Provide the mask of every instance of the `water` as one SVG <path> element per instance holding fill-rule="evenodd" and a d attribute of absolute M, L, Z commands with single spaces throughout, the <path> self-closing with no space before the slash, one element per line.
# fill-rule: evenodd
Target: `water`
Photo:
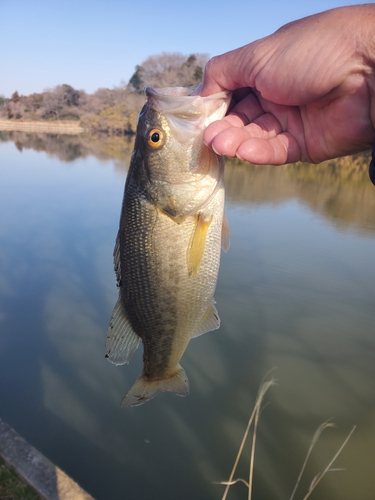
<path fill-rule="evenodd" d="M 373 500 L 375 496 L 375 290 L 375 190 L 363 173 L 342 179 L 335 166 L 327 166 L 331 179 L 317 167 L 251 167 L 235 163 L 226 167 L 227 214 L 231 228 L 231 249 L 222 259 L 216 297 L 222 328 L 193 340 L 181 361 L 190 379 L 191 393 L 186 399 L 163 393 L 144 407 L 121 409 L 118 402 L 141 372 L 142 347 L 128 366 L 116 367 L 104 359 L 104 336 L 117 293 L 111 262 L 131 146 L 111 139 L 100 145 L 78 137 L 2 135 L 0 152 L 0 417 L 99 500 L 137 499 L 220 499 L 225 487 L 214 483 L 227 480 L 261 381 L 270 369 L 279 382 L 268 393 L 258 430 L 253 499 L 269 500 L 289 499 L 316 428 L 331 417 L 338 428 L 325 430 L 309 461 L 296 498 L 303 498 L 314 476 L 325 468 L 355 424 L 356 430 L 333 467 L 346 470 L 327 474 L 310 498 L 322 500 Z M 247 478 L 250 453 L 247 447 L 235 477 Z M 231 488 L 228 499 L 247 499 L 245 486 L 240 483 Z"/>

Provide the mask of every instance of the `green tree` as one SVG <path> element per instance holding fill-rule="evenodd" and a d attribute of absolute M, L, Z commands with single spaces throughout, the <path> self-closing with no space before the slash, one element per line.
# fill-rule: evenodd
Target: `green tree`
<path fill-rule="evenodd" d="M 143 69 L 141 66 L 137 65 L 134 73 L 130 79 L 129 81 L 129 85 L 133 87 L 136 91 L 140 91 L 141 89 L 141 85 L 143 88 L 143 83 L 141 75 Z"/>

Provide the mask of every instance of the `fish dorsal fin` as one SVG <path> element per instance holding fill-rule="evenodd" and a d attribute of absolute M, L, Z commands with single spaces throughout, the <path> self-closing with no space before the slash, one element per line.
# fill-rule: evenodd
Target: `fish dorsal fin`
<path fill-rule="evenodd" d="M 195 227 L 188 250 L 187 261 L 188 259 L 188 269 L 189 275 L 196 276 L 197 273 L 201 264 L 205 248 L 207 233 L 213 218 L 212 216 L 206 220 L 202 212 L 197 214 Z"/>
<path fill-rule="evenodd" d="M 109 324 L 106 337 L 106 357 L 114 364 L 119 365 L 129 363 L 140 342 L 140 338 L 134 331 L 128 319 L 127 318 L 120 299 L 119 298 L 114 308 Z"/>
<path fill-rule="evenodd" d="M 221 240 L 221 247 L 224 252 L 228 251 L 230 247 L 230 230 L 228 220 L 225 213 L 223 215 L 222 225 Z"/>
<path fill-rule="evenodd" d="M 114 269 L 116 277 L 117 285 L 119 288 L 121 285 L 121 273 L 120 252 L 120 239 L 119 234 L 118 232 L 116 239 L 116 241 L 113 253 L 113 259 Z"/>
<path fill-rule="evenodd" d="M 192 338 L 194 338 L 216 329 L 220 328 L 220 319 L 217 310 L 215 306 L 215 300 L 213 299 L 211 304 L 206 313 L 202 321 L 197 330 L 193 333 Z"/>

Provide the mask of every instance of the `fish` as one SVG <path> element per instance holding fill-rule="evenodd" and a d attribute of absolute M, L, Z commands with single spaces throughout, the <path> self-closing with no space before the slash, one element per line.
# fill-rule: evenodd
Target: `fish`
<path fill-rule="evenodd" d="M 219 269 L 221 248 L 227 251 L 229 247 L 229 226 L 224 213 L 224 159 L 203 143 L 203 132 L 208 124 L 225 116 L 231 97 L 227 90 L 205 98 L 194 94 L 194 87 L 171 87 L 156 89 L 145 86 L 146 101 L 139 115 L 134 147 L 126 180 L 118 233 L 113 255 L 119 296 L 111 317 L 106 336 L 106 357 L 116 365 L 129 363 L 140 342 L 143 343 L 143 371 L 122 400 L 121 406 L 138 406 L 150 400 L 160 392 L 169 391 L 184 397 L 189 393 L 189 380 L 179 362 L 191 339 L 220 327 L 220 319 L 215 304 L 214 295 Z"/>

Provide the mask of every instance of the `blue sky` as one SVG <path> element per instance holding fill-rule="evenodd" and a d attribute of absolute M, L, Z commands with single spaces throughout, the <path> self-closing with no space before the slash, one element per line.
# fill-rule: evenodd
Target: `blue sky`
<path fill-rule="evenodd" d="M 271 33 L 286 22 L 334 7 L 362 2 L 349 2 L 332 0 L 304 2 L 300 0 L 247 0 L 217 1 L 193 0 L 188 1 L 168 0 L 61 0 L 0 0 L 0 45 L 1 49 L 0 78 L 0 95 L 8 97 L 16 90 L 25 95 L 66 83 L 90 93 L 101 87 L 113 88 L 130 79 L 135 67 L 150 55 L 166 52 L 177 52 L 188 55 L 199 52 L 213 56 L 235 48 Z"/>

